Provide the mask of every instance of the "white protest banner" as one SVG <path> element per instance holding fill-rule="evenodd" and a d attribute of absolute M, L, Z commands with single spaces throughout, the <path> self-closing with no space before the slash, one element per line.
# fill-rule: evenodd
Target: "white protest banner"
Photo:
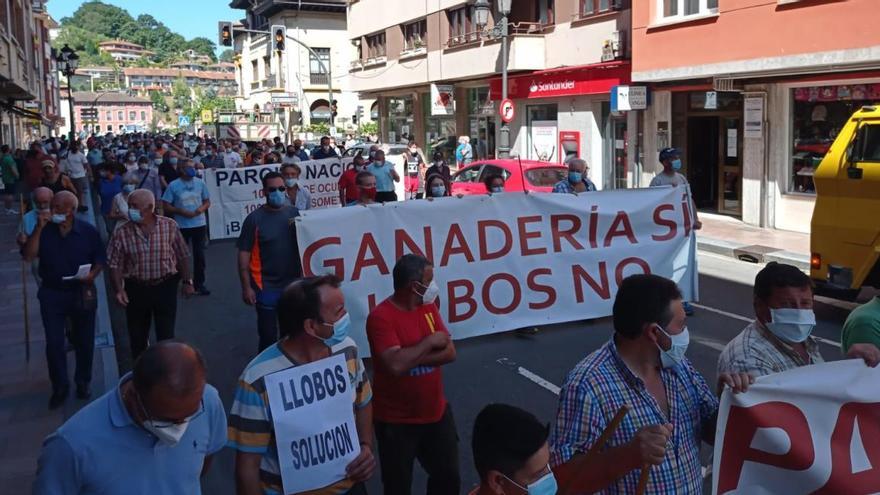
<path fill-rule="evenodd" d="M 715 443 L 713 494 L 859 495 L 880 492 L 880 387 L 880 369 L 868 368 L 862 360 L 848 360 L 802 367 L 785 372 L 761 377 L 744 393 L 735 395 L 726 390 L 722 396 Z"/>
<path fill-rule="evenodd" d="M 324 487 L 345 478 L 347 465 L 360 454 L 360 444 L 353 413 L 353 397 L 356 392 L 351 383 L 345 357 L 338 354 L 328 358 L 268 375 L 265 379 L 274 428 L 280 469 L 285 494 L 298 493 Z"/>
<path fill-rule="evenodd" d="M 297 219 L 297 236 L 305 275 L 333 273 L 342 278 L 347 310 L 352 314 L 352 336 L 364 352 L 368 349 L 363 327 L 369 311 L 394 291 L 391 272 L 398 257 L 413 251 L 432 260 L 436 282 L 440 286 L 441 312 L 454 337 L 458 339 L 538 325 L 609 316 L 618 284 L 626 275 L 648 272 L 671 278 L 679 284 L 687 300 L 694 300 L 697 292 L 694 237 L 686 187 L 669 187 L 574 194 L 531 194 L 513 193 L 421 200 L 309 212 Z"/>
<path fill-rule="evenodd" d="M 263 176 L 281 168 L 279 164 L 266 165 L 231 169 L 206 169 L 204 179 L 208 187 L 212 206 L 208 209 L 210 239 L 219 239 L 237 237 L 244 220 L 248 214 L 265 204 L 261 181 Z M 338 181 L 343 172 L 351 166 L 352 158 L 330 158 L 328 159 L 304 161 L 298 164 L 301 168 L 300 187 L 308 190 L 311 195 L 311 208 L 315 209 L 341 206 L 338 191 Z"/>

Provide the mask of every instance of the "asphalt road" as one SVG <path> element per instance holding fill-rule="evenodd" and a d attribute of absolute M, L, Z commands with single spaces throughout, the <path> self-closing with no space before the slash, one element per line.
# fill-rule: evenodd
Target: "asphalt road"
<path fill-rule="evenodd" d="M 489 402 L 503 402 L 523 407 L 549 423 L 554 420 L 558 398 L 552 389 L 562 383 L 569 370 L 579 361 L 607 341 L 612 332 L 610 318 L 541 327 L 537 334 L 525 336 L 510 332 L 457 342 L 458 357 L 456 362 L 444 368 L 444 380 L 447 397 L 452 405 L 460 437 L 460 463 L 464 489 L 469 489 L 478 483 L 470 452 L 470 434 L 475 416 Z M 239 373 L 256 352 L 257 340 L 255 311 L 241 303 L 234 246 L 230 241 L 213 242 L 207 252 L 207 284 L 213 295 L 181 301 L 178 311 L 177 336 L 201 349 L 205 356 L 209 367 L 209 382 L 217 388 L 228 410 Z M 687 356 L 712 384 L 715 380 L 718 355 L 725 344 L 740 332 L 752 315 L 751 281 L 760 267 L 731 259 L 700 254 L 700 306 L 688 322 L 692 338 Z M 840 327 L 849 311 L 818 302 L 816 309 L 818 325 L 813 334 L 829 341 L 821 345 L 821 351 L 827 360 L 840 359 L 840 350 L 832 344 L 839 341 Z M 233 452 L 225 450 L 219 454 L 205 483 L 205 493 L 224 495 L 234 493 Z M 129 362 L 125 335 L 118 335 L 121 366 L 125 369 Z M 416 482 L 413 493 L 424 493 L 424 474 L 416 467 Z M 370 493 L 381 493 L 378 471 L 368 486 Z"/>

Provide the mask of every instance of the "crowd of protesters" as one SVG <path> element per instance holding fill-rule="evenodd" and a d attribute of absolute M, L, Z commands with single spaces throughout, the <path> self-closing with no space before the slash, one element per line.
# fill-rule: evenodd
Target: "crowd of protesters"
<path fill-rule="evenodd" d="M 76 351 L 75 393 L 79 399 L 89 399 L 95 319 L 94 282 L 100 272 L 108 267 L 115 303 L 124 308 L 135 366 L 114 388 L 75 415 L 44 441 L 34 494 L 122 493 L 151 494 L 200 493 L 199 481 L 224 445 L 235 452 L 235 468 L 229 480 L 239 494 L 282 494 L 282 477 L 265 377 L 337 355 L 346 362 L 360 452 L 340 480 L 309 494 L 367 493 L 364 483 L 378 473 L 386 494 L 411 494 L 414 462 L 428 473 L 427 494 L 460 494 L 459 431 L 443 382 L 443 367 L 456 361 L 456 347 L 437 307 L 439 289 L 430 260 L 417 255 L 402 255 L 391 272 L 394 294 L 374 306 L 364 323 L 373 367 L 371 377 L 349 332 L 352 326 L 340 280 L 331 275 L 303 278 L 293 220 L 309 206 L 308 191 L 300 185 L 300 161 L 338 157 L 341 149 L 326 137 L 310 154 L 297 139 L 288 147 L 277 138 L 252 144 L 182 135 L 133 134 L 90 138 L 81 144 L 52 139 L 36 143 L 19 160 L 4 147 L 0 165 L 22 179 L 31 204 L 18 237 L 25 259 L 35 262 L 52 387 L 50 409 L 61 406 L 70 394 L 64 345 L 66 330 Z M 553 426 L 522 409 L 502 404 L 487 405 L 474 421 L 471 448 L 480 483 L 472 494 L 635 493 L 643 477 L 647 493 L 701 493 L 703 480 L 699 453 L 702 442 L 713 443 L 721 389 L 746 394 L 755 377 L 822 361 L 811 333 L 815 326 L 810 279 L 795 267 L 770 262 L 754 280 L 755 319 L 720 355 L 717 383 L 708 383 L 685 356 L 689 341 L 685 304 L 676 283 L 655 275 L 634 275 L 622 280 L 613 305 L 614 333 L 606 344 L 574 365 L 562 387 Z M 206 382 L 208 367 L 198 350 L 174 340 L 178 297 L 208 296 L 205 271 L 206 213 L 212 201 L 201 175 L 204 169 L 279 164 L 279 171 L 262 175 L 264 203 L 247 216 L 236 245 L 243 303 L 256 307 L 256 355 L 240 374 L 231 408 L 225 411 L 216 390 Z M 394 184 L 402 179 L 377 145 L 357 157 L 339 179 L 339 198 L 345 206 L 395 200 Z M 406 188 L 407 193 L 432 199 L 451 195 L 450 170 L 442 153 L 434 153 L 429 164 L 416 144 L 411 142 L 406 154 L 406 179 L 418 178 L 421 186 Z M 571 160 L 566 184 L 558 184 L 555 192 L 594 192 L 584 160 Z M 853 337 L 845 353 L 875 367 L 880 359 L 876 343 Z M 81 218 L 93 190 L 109 237 L 106 250 L 98 229 Z M 504 178 L 499 175 L 485 178 L 490 194 L 504 193 Z M 630 412 L 618 426 L 611 421 L 623 404 Z M 876 324 L 875 308 L 859 320 Z M 462 141 L 462 160 L 474 152 Z M 151 326 L 159 343 L 148 347 Z M 853 329 L 852 335 L 873 335 L 867 330 Z"/>

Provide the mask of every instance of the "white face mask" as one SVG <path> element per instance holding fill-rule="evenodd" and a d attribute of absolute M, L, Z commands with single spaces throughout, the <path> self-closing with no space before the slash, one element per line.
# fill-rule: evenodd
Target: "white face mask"
<path fill-rule="evenodd" d="M 679 334 L 671 335 L 661 328 L 659 329 L 671 339 L 671 346 L 669 350 L 664 350 L 658 345 L 661 357 L 661 363 L 664 368 L 671 368 L 677 365 L 683 361 L 689 344 L 689 332 L 687 326 Z"/>
<path fill-rule="evenodd" d="M 435 280 L 432 280 L 429 285 L 425 287 L 425 291 L 422 295 L 422 301 L 425 305 L 429 304 L 433 304 L 439 295 L 440 290 Z M 425 286 L 420 283 L 419 285 Z"/>
<path fill-rule="evenodd" d="M 804 342 L 812 332 L 816 324 L 815 314 L 812 309 L 780 308 L 776 309 L 770 307 L 771 321 L 766 324 L 767 328 L 775 335 L 784 341 L 794 343 Z"/>
<path fill-rule="evenodd" d="M 142 425 L 145 429 L 154 435 L 164 444 L 173 447 L 178 443 L 185 433 L 188 427 L 190 419 L 188 419 L 182 423 L 170 425 L 164 423 L 151 420 L 144 421 Z"/>

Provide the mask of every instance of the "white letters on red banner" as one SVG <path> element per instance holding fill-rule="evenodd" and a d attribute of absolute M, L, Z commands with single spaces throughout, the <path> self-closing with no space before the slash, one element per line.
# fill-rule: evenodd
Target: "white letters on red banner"
<path fill-rule="evenodd" d="M 279 171 L 281 164 L 266 165 L 231 169 L 207 169 L 204 176 L 211 198 L 211 206 L 208 212 L 210 239 L 234 238 L 239 235 L 240 229 L 246 216 L 266 202 L 262 189 L 262 177 L 273 171 Z M 311 193 L 311 208 L 316 209 L 340 206 L 338 183 L 340 176 L 351 164 L 352 158 L 332 158 L 328 159 L 306 161 L 298 163 L 302 170 L 299 187 L 306 189 Z"/>
<path fill-rule="evenodd" d="M 305 275 L 334 273 L 342 279 L 347 309 L 352 315 L 353 335 L 363 353 L 368 349 L 363 329 L 369 311 L 393 292 L 392 270 L 397 259 L 406 253 L 422 254 L 432 261 L 440 293 L 440 309 L 454 338 L 458 339 L 532 326 L 607 316 L 611 311 L 618 283 L 628 275 L 649 272 L 671 278 L 679 284 L 687 300 L 694 300 L 697 290 L 694 235 L 686 188 L 656 188 L 580 194 L 531 194 L 513 193 L 392 203 L 309 212 L 297 219 L 297 235 Z"/>
<path fill-rule="evenodd" d="M 880 369 L 868 368 L 862 360 L 848 360 L 809 366 L 759 378 L 746 393 L 733 395 L 728 388 L 723 394 L 718 418 L 713 471 L 713 493 L 761 495 L 766 494 L 864 495 L 880 492 L 880 390 Z"/>

